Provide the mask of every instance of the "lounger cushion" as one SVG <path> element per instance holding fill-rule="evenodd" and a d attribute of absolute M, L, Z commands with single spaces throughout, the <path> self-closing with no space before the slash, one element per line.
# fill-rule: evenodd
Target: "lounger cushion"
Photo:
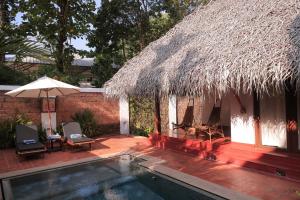
<path fill-rule="evenodd" d="M 90 138 L 86 137 L 80 137 L 82 138 L 70 139 L 68 140 L 75 144 L 77 143 L 81 143 L 94 142 L 94 140 Z"/>
<path fill-rule="evenodd" d="M 24 140 L 32 140 L 39 141 L 37 129 L 38 128 L 34 125 L 17 125 L 16 128 L 16 143 L 23 143 Z"/>
<path fill-rule="evenodd" d="M 31 144 L 18 143 L 16 146 L 18 151 L 22 152 L 27 151 L 42 149 L 45 149 L 45 147 L 42 143 L 38 142 L 37 143 Z"/>
<path fill-rule="evenodd" d="M 82 137 L 82 135 L 80 134 L 71 134 L 70 137 L 72 139 L 77 139 Z"/>

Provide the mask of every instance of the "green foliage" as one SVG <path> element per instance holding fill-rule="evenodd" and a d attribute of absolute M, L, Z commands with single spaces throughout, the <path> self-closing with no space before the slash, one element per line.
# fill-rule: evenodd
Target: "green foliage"
<path fill-rule="evenodd" d="M 101 86 L 105 82 L 110 79 L 117 70 L 112 68 L 113 65 L 121 66 L 128 60 L 140 52 L 146 45 L 162 36 L 164 34 L 186 15 L 190 13 L 198 5 L 209 0 L 184 0 L 182 1 L 174 0 L 108 0 L 103 0 L 93 23 L 94 29 L 88 36 L 89 46 L 95 48 L 94 54 L 97 57 L 95 65 L 93 67 L 93 73 L 96 77 L 95 86 Z"/>
<path fill-rule="evenodd" d="M 130 127 L 131 133 L 135 135 L 148 136 L 148 134 L 154 130 L 153 123 L 154 125 L 154 118 L 153 114 L 154 106 L 154 102 L 152 99 L 142 98 L 137 98 L 131 97 L 130 100 Z"/>
<path fill-rule="evenodd" d="M 31 81 L 30 77 L 21 72 L 17 71 L 6 66 L 0 64 L 0 84 L 4 85 L 8 84 L 13 85 L 22 85 L 30 82 Z"/>
<path fill-rule="evenodd" d="M 23 113 L 19 113 L 17 112 L 14 117 L 13 122 L 14 120 L 15 125 L 20 124 L 24 124 L 24 125 L 28 124 L 32 124 L 32 121 L 27 117 L 29 116 L 27 116 Z"/>
<path fill-rule="evenodd" d="M 73 117 L 72 115 L 72 119 L 80 124 L 83 134 L 84 134 L 89 137 L 93 137 L 97 135 L 98 135 L 97 126 L 96 119 L 95 121 L 94 115 L 92 111 L 88 109 L 85 109 L 85 110 L 78 112 L 75 113 Z"/>
<path fill-rule="evenodd" d="M 14 117 L 10 119 L 5 119 L 7 120 L 0 121 L 0 149 L 3 148 L 7 148 L 14 147 L 15 143 L 16 127 L 19 124 L 30 124 L 32 123 L 29 119 L 25 114 L 16 113 Z"/>
<path fill-rule="evenodd" d="M 11 33 L 13 32 L 14 24 L 10 23 L 15 19 L 16 14 L 19 12 L 18 1 L 19 0 L 1 0 L 0 3 L 0 29 L 3 30 L 8 31 Z"/>
<path fill-rule="evenodd" d="M 173 20 L 170 18 L 169 14 L 165 13 L 157 17 L 151 17 L 149 23 L 150 23 L 150 27 L 149 34 L 148 36 L 150 41 L 153 41 L 159 38 L 164 34 L 171 28 L 172 28 L 173 24 Z"/>
<path fill-rule="evenodd" d="M 37 43 L 26 38 L 14 35 L 8 35 L 8 33 L 0 30 L 0 80 L 0 84 L 24 84 L 30 82 L 31 80 L 30 76 L 26 75 L 19 71 L 14 70 L 13 67 L 14 64 L 19 62 L 23 58 L 28 56 L 36 58 L 47 60 L 48 52 Z M 10 66 L 4 64 L 3 60 L 1 60 L 1 56 L 7 55 L 8 54 L 16 56 L 16 62 Z"/>
<path fill-rule="evenodd" d="M 42 141 L 40 142 L 45 143 L 47 140 L 47 134 L 45 128 L 44 130 L 41 124 L 37 126 L 38 130 L 39 141 Z"/>
<path fill-rule="evenodd" d="M 112 67 L 111 66 L 113 62 L 111 61 L 109 57 L 106 57 L 103 53 L 101 57 L 101 55 L 97 57 L 96 61 L 92 68 L 92 72 L 95 76 L 95 78 L 93 84 L 94 86 L 98 87 L 102 87 L 103 84 L 108 80 L 116 73 L 117 69 Z M 109 66 L 111 67 L 108 67 Z"/>
<path fill-rule="evenodd" d="M 181 20 L 187 15 L 191 13 L 197 6 L 206 4 L 211 0 L 165 0 L 164 3 L 165 8 L 167 13 L 169 13 L 171 18 L 173 19 L 174 23 L 176 23 Z"/>
<path fill-rule="evenodd" d="M 61 81 L 74 85 L 78 85 L 79 81 L 81 80 L 83 76 L 82 75 L 77 73 L 78 74 L 68 73 L 69 74 L 62 73 L 53 65 L 41 65 L 38 70 L 32 73 L 31 74 L 31 78 L 34 80 L 46 75 L 47 76 L 55 79 Z"/>
<path fill-rule="evenodd" d="M 0 149 L 12 147 L 14 146 L 15 136 L 15 127 L 13 127 L 13 122 L 10 120 L 2 120 L 4 121 L 0 121 Z"/>
<path fill-rule="evenodd" d="M 69 40 L 82 37 L 89 32 L 91 21 L 94 15 L 95 5 L 94 0 L 83 0 L 79 1 L 75 0 L 45 0 L 41 1 L 31 0 L 20 0 L 20 7 L 23 14 L 23 21 L 21 26 L 23 31 L 28 33 L 37 37 L 52 49 L 52 56 L 54 57 L 57 69 L 61 72 L 67 73 L 73 59 L 73 54 L 78 51 L 70 44 Z"/>
<path fill-rule="evenodd" d="M 36 42 L 28 39 L 28 38 L 15 35 L 8 35 L 8 33 L 0 30 L 0 55 L 2 55 L 11 54 L 16 56 L 16 60 L 17 62 L 21 60 L 21 58 L 28 56 L 35 58 L 41 59 L 45 59 L 49 56 L 49 52 L 46 49 Z"/>

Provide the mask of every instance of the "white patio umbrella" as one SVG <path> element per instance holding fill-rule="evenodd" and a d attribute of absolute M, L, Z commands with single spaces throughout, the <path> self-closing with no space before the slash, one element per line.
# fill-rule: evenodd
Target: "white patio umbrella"
<path fill-rule="evenodd" d="M 52 132 L 51 117 L 50 113 L 49 100 L 49 96 L 53 97 L 72 94 L 80 92 L 80 88 L 51 78 L 50 78 L 46 76 L 43 77 L 38 79 L 26 85 L 20 87 L 16 89 L 6 93 L 4 94 L 12 97 L 16 97 L 35 98 L 39 98 L 46 97 L 47 99 L 47 105 L 49 120 L 50 129 L 50 133 Z"/>

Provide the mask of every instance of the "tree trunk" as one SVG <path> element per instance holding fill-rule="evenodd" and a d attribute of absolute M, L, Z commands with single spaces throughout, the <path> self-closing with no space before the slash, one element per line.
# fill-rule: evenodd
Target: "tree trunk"
<path fill-rule="evenodd" d="M 122 42 L 122 47 L 124 62 L 128 61 L 127 60 L 126 51 L 125 43 L 125 40 L 123 37 Z"/>
<path fill-rule="evenodd" d="M 147 31 L 147 27 L 149 22 L 149 17 L 147 1 L 143 0 L 139 1 L 138 0 L 139 5 L 138 18 L 138 26 L 139 38 L 139 42 L 140 50 L 142 50 L 146 45 L 146 37 L 145 35 L 148 30 Z"/>
<path fill-rule="evenodd" d="M 69 6 L 68 0 L 62 0 L 58 1 L 58 6 L 60 7 L 60 11 L 58 19 L 58 23 L 59 27 L 57 42 L 56 49 L 56 63 L 57 67 L 60 72 L 66 72 L 68 67 L 64 61 L 65 56 L 64 47 L 65 49 L 65 44 L 64 44 L 67 40 L 67 29 L 66 31 L 67 22 L 68 18 Z"/>
<path fill-rule="evenodd" d="M 9 22 L 7 14 L 8 10 L 8 8 L 7 1 L 5 0 L 0 0 L 0 29 L 3 30 L 6 25 L 8 25 Z"/>
<path fill-rule="evenodd" d="M 0 0 L 0 31 L 4 31 L 5 25 L 6 27 L 9 23 L 9 20 L 7 15 L 8 9 L 7 1 L 5 0 Z M 5 54 L 0 54 L 0 64 L 3 64 L 5 60 Z"/>
<path fill-rule="evenodd" d="M 143 30 L 142 25 L 142 20 L 141 19 L 139 23 L 138 24 L 139 36 L 139 40 L 140 52 L 145 46 L 145 42 Z"/>

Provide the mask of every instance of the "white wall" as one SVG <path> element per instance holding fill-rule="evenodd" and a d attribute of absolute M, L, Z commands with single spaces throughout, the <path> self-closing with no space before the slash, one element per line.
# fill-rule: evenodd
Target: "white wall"
<path fill-rule="evenodd" d="M 213 96 L 210 97 L 202 98 L 200 100 L 200 113 L 199 120 L 202 124 L 206 124 L 208 121 L 212 111 L 213 107 L 215 103 L 215 97 Z M 220 117 L 220 124 L 224 126 L 230 126 L 230 104 L 231 98 L 230 100 L 230 95 L 224 95 L 222 98 L 221 110 Z M 199 109 L 199 108 L 195 108 L 195 109 Z"/>
<path fill-rule="evenodd" d="M 253 96 L 249 94 L 240 94 L 239 96 L 241 101 L 243 105 L 246 109 L 246 113 L 242 114 L 241 114 L 240 110 L 240 106 L 236 99 L 233 95 L 229 95 L 231 96 L 231 141 L 236 142 L 250 144 L 255 144 L 255 130 L 254 126 L 253 109 Z"/>
<path fill-rule="evenodd" d="M 119 100 L 119 104 L 120 126 L 120 133 L 123 134 L 129 134 L 129 105 L 128 98 L 122 97 Z"/>
<path fill-rule="evenodd" d="M 44 113 L 42 112 L 41 114 L 41 118 L 42 128 L 46 130 L 48 130 L 50 127 L 49 120 L 49 116 L 48 112 Z M 56 131 L 57 124 L 56 117 L 56 112 L 51 112 L 53 113 L 50 113 L 51 118 L 51 122 L 52 130 L 55 131 Z M 48 136 L 48 131 L 47 134 Z"/>
<path fill-rule="evenodd" d="M 286 148 L 287 146 L 286 120 L 285 101 L 285 97 L 284 93 L 279 95 L 279 94 L 272 96 L 265 95 L 261 98 L 260 103 L 260 126 L 261 130 L 262 142 L 263 145 L 280 147 L 281 148 Z"/>
<path fill-rule="evenodd" d="M 175 95 L 171 95 L 170 97 L 169 95 L 168 107 L 169 123 L 169 136 L 171 137 L 175 137 L 179 136 L 177 134 L 177 129 L 173 130 L 173 126 L 172 123 L 177 123 L 177 106 L 176 97 Z"/>

